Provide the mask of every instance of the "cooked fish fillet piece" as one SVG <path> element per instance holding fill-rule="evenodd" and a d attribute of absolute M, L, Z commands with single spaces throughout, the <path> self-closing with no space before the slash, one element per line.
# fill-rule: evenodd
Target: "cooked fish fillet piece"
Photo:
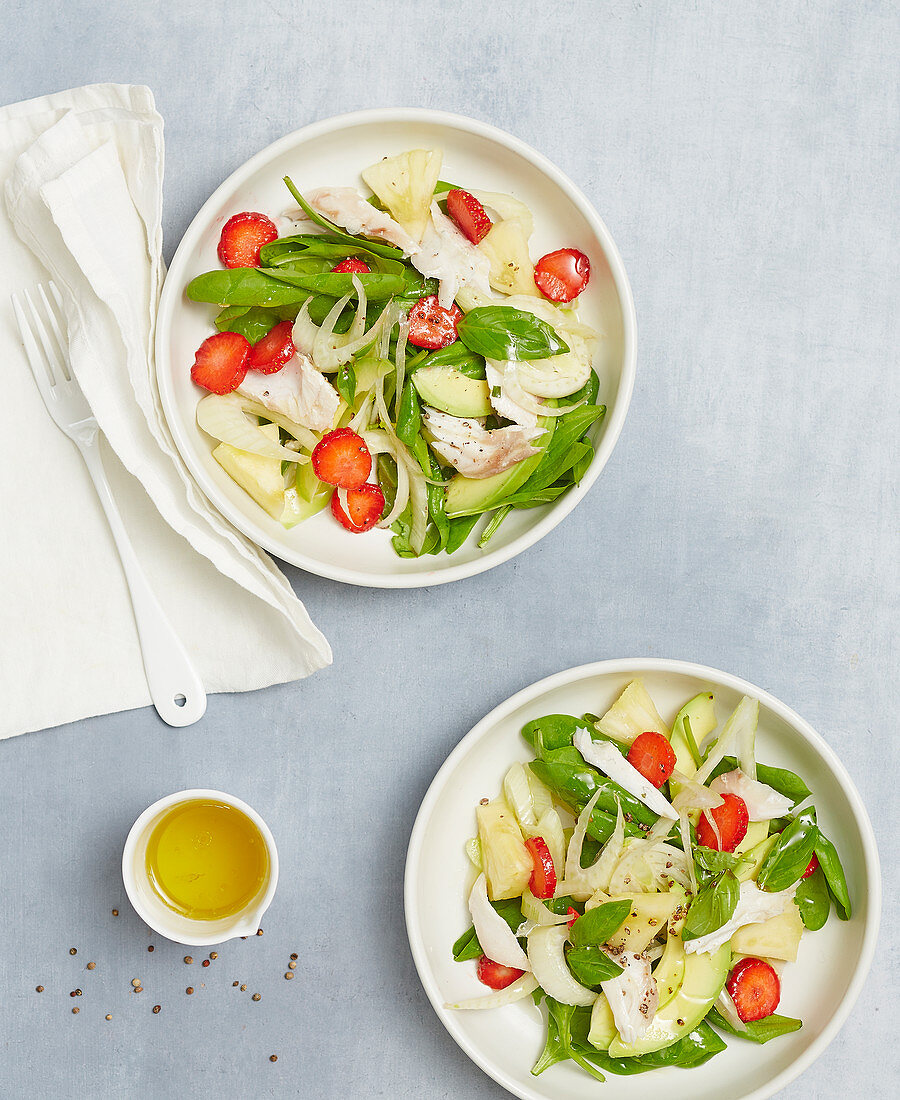
<path fill-rule="evenodd" d="M 531 441 L 543 434 L 543 429 L 537 426 L 530 428 L 514 425 L 488 431 L 479 420 L 456 417 L 426 406 L 422 411 L 423 421 L 430 437 L 432 448 L 465 476 L 478 479 L 486 478 L 503 471 L 522 460 L 538 452 L 539 448 L 533 446 Z"/>
<path fill-rule="evenodd" d="M 293 421 L 314 431 L 326 431 L 332 427 L 340 400 L 338 393 L 307 356 L 297 353 L 276 373 L 266 374 L 253 370 L 248 371 L 237 392 L 258 402 L 273 412 L 279 412 Z"/>

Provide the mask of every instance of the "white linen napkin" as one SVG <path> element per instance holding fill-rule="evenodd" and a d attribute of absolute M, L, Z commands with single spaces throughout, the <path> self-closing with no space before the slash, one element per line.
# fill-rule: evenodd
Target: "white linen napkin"
<path fill-rule="evenodd" d="M 65 298 L 72 366 L 106 438 L 105 461 L 124 520 L 154 589 L 194 661 L 208 692 L 246 690 L 300 678 L 330 663 L 331 649 L 272 560 L 224 520 L 200 493 L 179 456 L 161 412 L 153 367 L 153 330 L 163 273 L 161 220 L 163 160 L 162 122 L 148 87 L 104 84 L 59 93 L 0 109 L 0 180 L 4 181 L 5 212 L 0 208 L 0 361 L 4 400 L 0 401 L 0 557 L 3 563 L 0 625 L 0 738 L 150 703 L 130 601 L 114 543 L 80 455 L 50 419 L 31 376 L 9 304 L 10 294 L 52 277 Z"/>

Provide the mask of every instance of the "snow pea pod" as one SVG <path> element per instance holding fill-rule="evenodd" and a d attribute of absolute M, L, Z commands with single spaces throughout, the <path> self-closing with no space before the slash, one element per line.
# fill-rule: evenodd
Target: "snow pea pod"
<path fill-rule="evenodd" d="M 835 846 L 829 839 L 819 832 L 816 841 L 815 852 L 835 905 L 838 916 L 841 920 L 849 920 L 852 912 L 848 888 L 843 868 Z"/>
<path fill-rule="evenodd" d="M 573 716 L 564 714 L 551 714 L 529 721 L 521 730 L 522 735 L 536 755 L 543 758 L 546 752 L 572 746 L 575 732 L 580 728 L 586 728 L 586 724 Z"/>
<path fill-rule="evenodd" d="M 317 294 L 324 294 L 336 299 L 348 294 L 356 298 L 356 289 L 353 280 L 358 279 L 369 301 L 381 301 L 403 293 L 405 285 L 403 277 L 399 274 L 374 272 L 353 275 L 346 273 L 297 271 L 287 266 L 266 269 L 265 274 L 286 284 Z"/>
<path fill-rule="evenodd" d="M 787 828 L 781 833 L 763 862 L 757 878 L 757 884 L 762 889 L 775 892 L 788 888 L 799 880 L 810 863 L 820 836 L 816 821 L 815 808 L 809 807 L 801 812 Z"/>
<path fill-rule="evenodd" d="M 831 901 L 826 880 L 821 868 L 817 868 L 815 872 L 807 878 L 802 880 L 795 895 L 795 901 L 804 925 L 807 929 L 817 930 L 826 924 L 830 909 Z"/>
<path fill-rule="evenodd" d="M 544 759 L 532 761 L 529 765 L 534 773 L 568 805 L 580 812 L 599 788 L 601 793 L 595 806 L 588 832 L 600 840 L 606 839 L 612 831 L 620 803 L 626 819 L 626 832 L 630 835 L 642 835 L 637 823 L 652 825 L 657 819 L 657 815 L 641 802 L 613 781 L 585 763 L 575 749 L 560 749 L 546 755 Z M 593 828 L 598 811 L 604 816 L 596 822 L 598 832 Z M 611 828 L 605 832 L 608 822 Z"/>

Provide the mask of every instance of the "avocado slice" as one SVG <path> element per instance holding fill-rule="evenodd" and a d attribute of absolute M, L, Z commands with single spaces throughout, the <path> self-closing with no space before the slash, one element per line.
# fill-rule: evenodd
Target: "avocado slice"
<path fill-rule="evenodd" d="M 488 383 L 483 379 L 472 379 L 448 364 L 428 367 L 421 367 L 412 374 L 413 385 L 424 402 L 440 411 L 459 417 L 483 417 L 492 413 Z"/>
<path fill-rule="evenodd" d="M 670 743 L 676 755 L 676 769 L 686 776 L 692 776 L 697 772 L 697 767 L 691 754 L 685 734 L 685 718 L 689 720 L 691 732 L 695 741 L 698 746 L 709 733 L 716 728 L 717 723 L 715 714 L 714 695 L 709 692 L 703 692 L 688 701 L 678 714 L 672 729 Z M 678 790 L 673 790 L 673 798 Z"/>
<path fill-rule="evenodd" d="M 555 427 L 555 418 L 539 418 L 538 424 L 545 429 L 544 435 L 534 442 L 541 450 L 504 471 L 487 478 L 476 479 L 457 474 L 451 479 L 446 490 L 445 511 L 449 518 L 470 515 L 476 515 L 495 507 L 502 499 L 518 490 L 528 479 L 540 463 L 552 438 Z"/>
<path fill-rule="evenodd" d="M 731 945 L 727 943 L 713 954 L 684 954 L 684 978 L 675 996 L 659 1009 L 645 1035 L 634 1043 L 626 1044 L 618 1037 L 610 1044 L 609 1053 L 611 1057 L 633 1057 L 659 1050 L 670 1045 L 691 1032 L 706 1015 L 718 997 L 727 980 L 731 959 Z"/>
<path fill-rule="evenodd" d="M 588 1042 L 597 1049 L 606 1051 L 617 1036 L 617 1031 L 611 1008 L 605 994 L 600 992 L 592 1007 Z"/>

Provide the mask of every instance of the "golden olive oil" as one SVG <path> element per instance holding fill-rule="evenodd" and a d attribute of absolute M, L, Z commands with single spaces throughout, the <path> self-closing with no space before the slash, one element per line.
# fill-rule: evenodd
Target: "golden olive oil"
<path fill-rule="evenodd" d="M 247 907 L 263 890 L 269 874 L 269 861 L 266 843 L 256 824 L 237 808 L 216 800 L 198 799 L 180 803 L 170 808 L 155 825 L 148 841 L 146 852 L 146 868 L 151 885 L 166 905 L 184 917 L 196 920 L 214 920 L 234 916 Z"/>

